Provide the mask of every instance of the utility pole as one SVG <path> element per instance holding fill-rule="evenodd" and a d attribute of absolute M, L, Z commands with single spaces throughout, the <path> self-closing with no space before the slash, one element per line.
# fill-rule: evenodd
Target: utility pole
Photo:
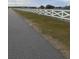
<path fill-rule="evenodd" d="M 17 8 L 17 0 L 15 0 L 15 5 Z"/>
<path fill-rule="evenodd" d="M 66 2 L 66 6 L 69 6 L 70 4 L 70 0 L 67 0 Z"/>

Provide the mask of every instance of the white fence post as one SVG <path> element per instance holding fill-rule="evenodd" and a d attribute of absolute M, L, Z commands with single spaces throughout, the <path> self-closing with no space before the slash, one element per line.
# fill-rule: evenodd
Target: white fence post
<path fill-rule="evenodd" d="M 63 19 L 64 13 L 64 12 L 65 11 L 61 10 L 62 15 L 61 16 L 62 20 Z"/>

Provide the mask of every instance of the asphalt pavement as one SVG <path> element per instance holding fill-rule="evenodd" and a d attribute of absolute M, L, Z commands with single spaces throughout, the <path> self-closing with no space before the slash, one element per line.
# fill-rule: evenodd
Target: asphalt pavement
<path fill-rule="evenodd" d="M 9 7 L 8 12 L 8 59 L 64 59 L 63 55 L 57 50 L 53 47 L 50 45 L 50 43 L 37 32 L 27 23 L 24 21 L 25 19 L 17 14 L 11 9 Z"/>

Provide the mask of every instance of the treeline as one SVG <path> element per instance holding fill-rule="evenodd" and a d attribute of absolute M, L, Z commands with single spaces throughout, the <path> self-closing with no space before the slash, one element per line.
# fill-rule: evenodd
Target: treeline
<path fill-rule="evenodd" d="M 70 6 L 58 7 L 50 5 L 46 5 L 46 6 L 41 5 L 40 7 L 33 7 L 27 6 L 29 7 L 25 6 L 10 6 L 8 7 L 15 8 L 23 8 L 36 9 L 68 9 L 69 11 L 70 7 Z"/>
<path fill-rule="evenodd" d="M 42 5 L 38 8 L 43 9 L 70 9 L 70 6 L 58 7 L 50 5 L 47 5 L 45 6 Z"/>
<path fill-rule="evenodd" d="M 58 7 L 50 5 L 46 5 L 46 6 L 41 5 L 40 7 L 26 7 L 24 8 L 36 9 L 65 9 L 70 10 L 70 6 L 59 7 L 61 6 Z"/>

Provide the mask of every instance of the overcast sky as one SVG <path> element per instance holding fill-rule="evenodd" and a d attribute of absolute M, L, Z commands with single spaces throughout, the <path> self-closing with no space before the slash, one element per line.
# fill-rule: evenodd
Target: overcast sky
<path fill-rule="evenodd" d="M 64 6 L 68 4 L 69 2 L 68 1 L 70 0 L 8 0 L 8 5 L 11 6 L 37 6 L 44 5 L 44 6 L 48 4 L 58 6 Z"/>

